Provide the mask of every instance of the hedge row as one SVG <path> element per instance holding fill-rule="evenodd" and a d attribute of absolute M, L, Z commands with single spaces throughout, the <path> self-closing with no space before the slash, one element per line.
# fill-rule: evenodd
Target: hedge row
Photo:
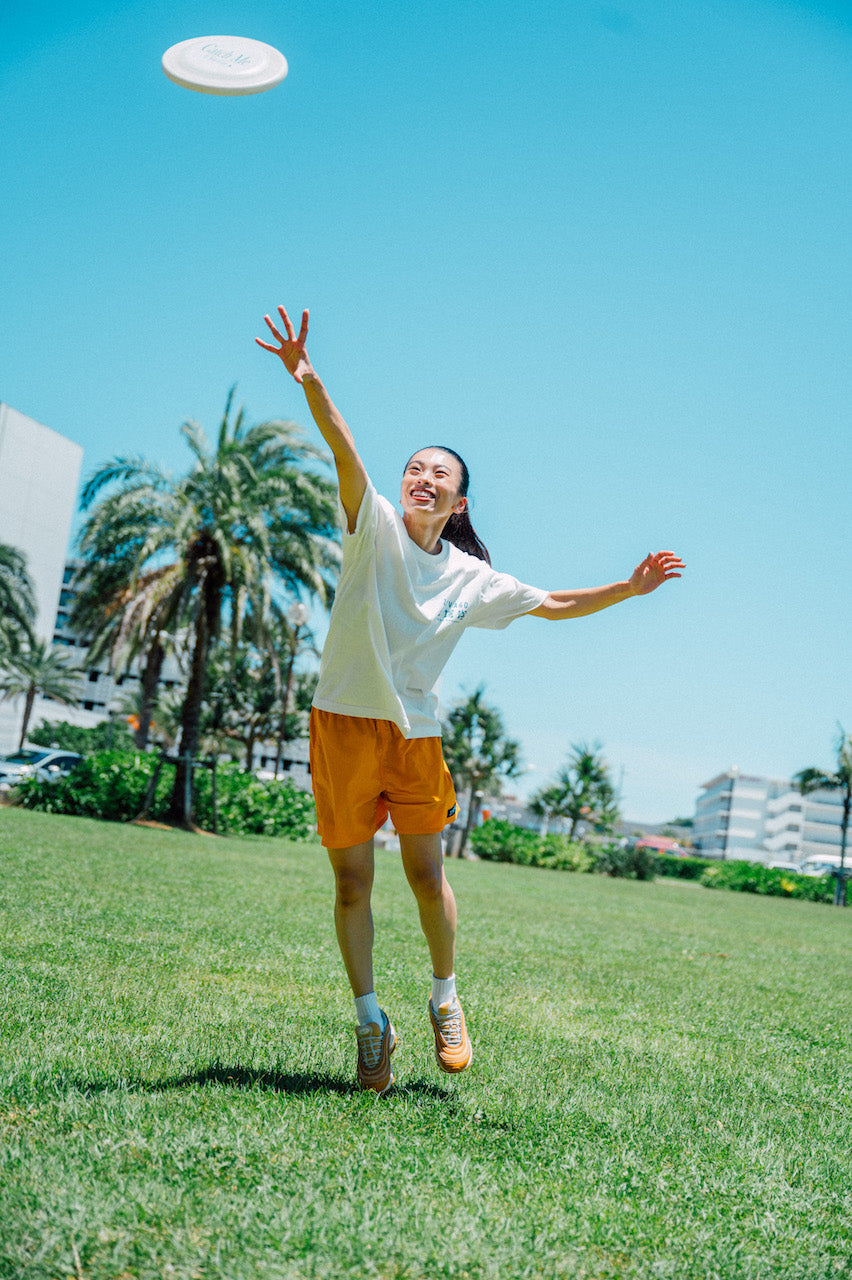
<path fill-rule="evenodd" d="M 616 843 L 594 846 L 572 842 L 565 836 L 554 834 L 541 835 L 499 819 L 488 819 L 472 831 L 470 838 L 471 849 L 482 859 L 552 869 L 602 874 L 639 879 L 651 879 L 656 872 L 654 855 L 645 849 L 623 848 Z"/>
<path fill-rule="evenodd" d="M 832 902 L 834 894 L 834 878 L 830 876 L 810 877 L 767 867 L 762 864 L 742 861 L 713 862 L 701 875 L 699 883 L 710 888 L 735 890 L 765 895 L 790 897 L 822 902 Z"/>
<path fill-rule="evenodd" d="M 24 780 L 16 789 L 16 797 L 23 806 L 51 812 L 127 822 L 140 814 L 159 757 L 154 753 L 115 751 L 101 751 L 84 758 L 69 774 L 57 781 Z M 284 836 L 293 839 L 309 839 L 315 832 L 315 811 L 312 796 L 291 785 L 274 781 L 262 782 L 233 763 L 217 767 L 217 826 L 220 833 Z M 212 776 L 208 769 L 197 769 L 193 780 L 193 813 L 196 824 L 211 831 L 213 825 Z M 165 818 L 174 778 L 174 769 L 168 765 L 162 770 L 148 816 L 156 821 Z"/>
<path fill-rule="evenodd" d="M 546 868 L 621 876 L 644 880 L 665 876 L 694 880 L 706 887 L 829 902 L 833 900 L 834 882 L 831 877 L 814 878 L 769 868 L 762 864 L 737 861 L 722 861 L 693 857 L 677 857 L 613 843 L 600 846 L 590 846 L 570 842 L 567 837 L 550 834 L 543 836 L 501 820 L 489 819 L 471 833 L 470 846 L 480 858 Z"/>

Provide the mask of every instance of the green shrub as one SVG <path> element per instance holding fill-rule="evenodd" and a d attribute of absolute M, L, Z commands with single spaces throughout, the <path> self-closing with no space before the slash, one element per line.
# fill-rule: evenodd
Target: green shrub
<path fill-rule="evenodd" d="M 39 746 L 50 747 L 85 755 L 93 752 L 113 749 L 131 752 L 136 749 L 132 734 L 125 720 L 105 720 L 92 727 L 82 727 L 65 721 L 40 723 L 38 727 L 28 733 L 27 738 L 29 742 Z"/>
<path fill-rule="evenodd" d="M 286 835 L 292 839 L 309 839 L 316 831 L 315 805 L 311 794 L 288 783 L 258 780 L 253 774 L 247 774 L 238 764 L 228 764 L 217 767 L 217 803 L 216 808 L 218 829 L 222 834 Z M 213 825 L 212 778 L 209 769 L 196 771 L 194 795 L 195 822 L 209 830 Z"/>
<path fill-rule="evenodd" d="M 590 848 L 590 855 L 593 860 L 590 870 L 596 873 L 617 877 L 645 880 L 653 879 L 656 873 L 657 857 L 652 850 L 631 845 L 622 846 L 618 841 Z"/>
<path fill-rule="evenodd" d="M 470 845 L 479 858 L 549 869 L 597 873 L 643 879 L 653 878 L 655 861 L 654 855 L 645 850 L 623 849 L 617 844 L 597 846 L 570 841 L 567 836 L 551 833 L 542 836 L 537 832 L 515 826 L 503 820 L 489 819 L 471 832 Z"/>
<path fill-rule="evenodd" d="M 809 877 L 751 862 L 733 860 L 713 863 L 705 869 L 700 878 L 700 883 L 708 888 L 727 889 L 766 895 L 799 898 L 815 901 L 832 901 L 834 881 L 832 877 Z"/>
<path fill-rule="evenodd" d="M 56 781 L 44 782 L 31 777 L 16 787 L 16 795 L 22 806 L 53 812 L 128 822 L 141 812 L 158 760 L 157 753 L 103 751 L 84 758 L 68 775 Z M 315 812 L 312 796 L 284 782 L 262 782 L 233 763 L 217 768 L 217 824 L 219 833 L 281 835 L 294 839 L 308 839 L 315 831 Z M 193 786 L 193 808 L 195 823 L 209 830 L 213 828 L 212 776 L 209 769 L 197 769 Z M 167 764 L 162 770 L 147 814 L 154 820 L 165 818 L 174 780 L 173 767 Z"/>
<path fill-rule="evenodd" d="M 157 757 L 153 754 L 115 750 L 98 752 L 83 758 L 71 772 L 55 781 L 43 781 L 36 778 L 25 779 L 16 789 L 17 796 L 24 807 L 59 813 L 121 821 L 134 818 L 142 808 L 149 781 L 155 769 Z M 165 811 L 169 790 L 169 777 L 161 776 L 151 814 Z"/>
<path fill-rule="evenodd" d="M 693 880 L 699 880 L 705 870 L 710 867 L 717 865 L 715 860 L 692 856 L 682 857 L 661 853 L 656 858 L 657 866 L 656 875 Z"/>
<path fill-rule="evenodd" d="M 470 841 L 471 848 L 481 859 L 562 870 L 583 871 L 591 869 L 591 860 L 583 846 L 568 840 L 565 836 L 554 834 L 541 835 L 537 832 L 519 827 L 500 819 L 488 819 L 471 832 Z"/>
<path fill-rule="evenodd" d="M 472 830 L 469 839 L 471 848 L 481 859 L 530 865 L 536 847 L 540 842 L 540 837 L 534 832 L 517 827 L 504 820 L 490 818 Z"/>

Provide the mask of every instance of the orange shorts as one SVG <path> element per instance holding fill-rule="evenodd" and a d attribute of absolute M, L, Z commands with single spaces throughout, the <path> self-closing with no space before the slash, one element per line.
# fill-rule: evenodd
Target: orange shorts
<path fill-rule="evenodd" d="M 457 803 L 452 779 L 443 758 L 440 737 L 406 739 L 396 725 L 390 721 L 341 715 L 313 708 L 310 717 L 310 763 L 319 834 L 323 845 L 331 849 L 346 848 L 369 840 L 390 816 L 397 831 L 403 834 L 423 834 L 439 832 L 457 815 Z"/>

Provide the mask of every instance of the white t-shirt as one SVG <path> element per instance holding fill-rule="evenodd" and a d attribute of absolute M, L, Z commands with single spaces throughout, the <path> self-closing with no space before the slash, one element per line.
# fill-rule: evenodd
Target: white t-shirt
<path fill-rule="evenodd" d="M 406 738 L 440 736 L 435 684 L 464 630 L 469 626 L 498 629 L 541 605 L 548 592 L 523 584 L 443 540 L 439 554 L 426 554 L 409 536 L 400 513 L 368 483 L 359 511 L 355 531 L 349 535 L 344 521 L 342 566 L 313 705 L 319 709 L 340 714 L 393 721 Z"/>

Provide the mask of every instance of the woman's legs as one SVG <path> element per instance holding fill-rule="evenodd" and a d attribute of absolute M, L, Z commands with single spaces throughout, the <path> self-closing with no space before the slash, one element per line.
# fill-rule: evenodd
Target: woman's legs
<path fill-rule="evenodd" d="M 404 870 L 418 905 L 421 925 L 429 947 L 434 975 L 438 978 L 449 978 L 454 972 L 455 945 L 457 916 L 454 896 L 444 874 L 440 832 L 421 835 L 399 835 Z"/>
<path fill-rule="evenodd" d="M 328 854 L 335 875 L 336 893 L 334 916 L 338 943 L 354 996 L 359 997 L 373 992 L 373 923 L 370 903 L 374 872 L 373 838 L 360 844 L 340 849 L 329 849 Z"/>
<path fill-rule="evenodd" d="M 442 1071 L 453 1073 L 463 1071 L 472 1061 L 472 1048 L 460 1002 L 455 993 L 454 962 L 456 930 L 456 906 L 454 896 L 444 874 L 440 834 L 407 836 L 400 834 L 403 866 L 419 907 L 421 924 L 429 946 L 433 969 L 432 993 L 428 1007 L 430 1019 L 435 1038 L 435 1054 Z M 440 980 L 452 979 L 451 983 Z"/>

